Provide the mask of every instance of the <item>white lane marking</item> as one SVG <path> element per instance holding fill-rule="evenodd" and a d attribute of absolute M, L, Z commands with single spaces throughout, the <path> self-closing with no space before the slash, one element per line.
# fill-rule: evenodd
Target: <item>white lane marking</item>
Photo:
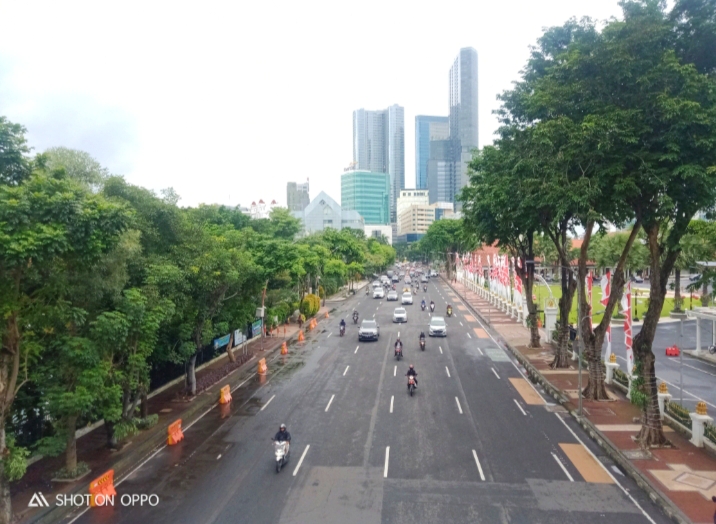
<path fill-rule="evenodd" d="M 709 375 L 715 377 L 716 377 L 716 374 L 709 372 L 688 364 L 683 364 L 683 366 L 688 367 L 690 368 Z M 668 360 L 666 360 L 666 362 L 676 364 L 676 362 Z"/>
<path fill-rule="evenodd" d="M 498 379 L 500 379 L 500 377 L 494 368 L 491 368 L 492 371 L 497 378 Z"/>
<path fill-rule="evenodd" d="M 439 346 L 440 353 L 443 354 L 443 351 L 441 346 Z"/>
<path fill-rule="evenodd" d="M 373 314 L 373 318 L 375 318 L 375 314 Z"/>
<path fill-rule="evenodd" d="M 472 338 L 470 334 L 468 332 L 467 334 L 468 338 L 472 339 L 470 338 Z"/>
<path fill-rule="evenodd" d="M 394 377 L 396 376 L 397 370 L 397 366 L 398 365 L 394 366 Z"/>
<path fill-rule="evenodd" d="M 575 482 L 573 478 L 564 465 L 560 460 L 557 455 L 553 452 L 550 453 L 561 468 L 567 477 L 571 482 Z"/>
<path fill-rule="evenodd" d="M 478 347 L 477 349 L 481 356 L 484 356 L 484 354 L 482 350 Z"/>
<path fill-rule="evenodd" d="M 327 338 L 330 338 L 332 334 L 332 332 L 328 332 L 330 333 L 328 334 Z"/>
<path fill-rule="evenodd" d="M 463 411 L 460 404 L 458 397 L 455 397 L 455 398 L 460 415 L 461 414 L 463 414 Z"/>
<path fill-rule="evenodd" d="M 616 465 L 612 465 L 611 468 L 614 472 L 622 476 L 624 476 L 624 475 L 621 471 Z"/>
<path fill-rule="evenodd" d="M 655 522 L 631 495 L 628 490 L 624 488 L 614 476 L 606 467 L 592 452 L 569 426 L 559 414 L 555 413 L 556 416 L 569 431 L 573 436 L 587 451 L 592 457 L 606 472 L 628 497 L 633 503 L 642 513 L 651 524 L 656 524 Z"/>
<path fill-rule="evenodd" d="M 325 409 L 325 413 L 326 412 L 328 411 L 333 400 L 335 396 L 335 393 L 330 399 L 328 404 Z"/>
<path fill-rule="evenodd" d="M 345 370 L 343 374 L 343 376 L 345 376 L 350 366 L 348 365 Z"/>
<path fill-rule="evenodd" d="M 390 413 L 393 413 L 394 397 L 395 396 L 391 396 L 390 409 Z"/>
<path fill-rule="evenodd" d="M 522 413 L 522 414 L 526 416 L 527 414 L 525 411 L 516 399 L 513 399 L 513 400 L 519 409 Z"/>
<path fill-rule="evenodd" d="M 296 476 L 308 451 L 311 445 L 307 445 L 293 473 L 293 476 Z"/>
<path fill-rule="evenodd" d="M 448 368 L 446 365 L 445 370 L 446 368 L 447 375 L 450 379 L 451 376 Z"/>
<path fill-rule="evenodd" d="M 462 327 L 463 325 L 463 323 L 461 321 L 459 322 Z"/>
<path fill-rule="evenodd" d="M 216 460 L 219 460 L 221 458 L 222 454 L 220 454 L 218 455 Z"/>
<path fill-rule="evenodd" d="M 357 346 L 354 352 L 354 354 L 356 354 L 359 348 L 359 346 Z"/>
<path fill-rule="evenodd" d="M 275 395 L 273 395 L 260 409 L 260 411 L 263 411 L 270 403 L 275 397 Z"/>
<path fill-rule="evenodd" d="M 482 481 L 485 481 L 485 477 L 479 460 L 475 450 L 473 448 L 472 452 L 479 472 L 480 477 Z"/>
<path fill-rule="evenodd" d="M 384 472 L 384 478 L 387 478 L 388 474 L 389 456 L 390 446 L 386 447 L 385 461 Z"/>

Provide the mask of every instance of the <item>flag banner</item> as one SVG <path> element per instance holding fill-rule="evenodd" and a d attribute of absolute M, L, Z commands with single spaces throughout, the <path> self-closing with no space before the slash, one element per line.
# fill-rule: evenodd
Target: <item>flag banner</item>
<path fill-rule="evenodd" d="M 607 270 L 600 280 L 600 284 L 602 291 L 602 297 L 600 301 L 601 305 L 607 306 L 608 304 L 610 294 L 611 290 L 611 275 L 609 270 Z"/>
<path fill-rule="evenodd" d="M 586 278 L 587 301 L 588 305 L 588 315 L 591 321 L 592 317 L 592 313 L 593 283 L 593 275 L 591 269 Z"/>
<path fill-rule="evenodd" d="M 609 325 L 608 324 L 605 336 L 607 344 L 607 346 L 605 356 L 605 362 L 609 362 L 610 356 L 612 352 L 611 335 L 611 326 Z"/>
<path fill-rule="evenodd" d="M 633 342 L 632 335 L 632 319 L 631 296 L 631 283 L 629 282 L 626 287 L 624 295 L 622 298 L 622 307 L 624 310 L 625 319 L 624 324 L 624 329 L 627 364 L 627 372 L 631 375 L 633 372 L 634 364 L 634 360 L 632 342 Z"/>

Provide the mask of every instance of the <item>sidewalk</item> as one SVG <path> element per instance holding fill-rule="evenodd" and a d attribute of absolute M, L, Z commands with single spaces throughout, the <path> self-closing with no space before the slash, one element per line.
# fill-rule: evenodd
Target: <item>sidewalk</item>
<path fill-rule="evenodd" d="M 115 484 L 166 442 L 168 425 L 177 419 L 182 419 L 183 428 L 202 417 L 218 400 L 220 387 L 229 384 L 232 390 L 255 373 L 258 360 L 278 350 L 285 340 L 290 346 L 298 336 L 299 328 L 297 324 L 288 324 L 284 335 L 283 325 L 280 330 L 280 336 L 264 337 L 262 351 L 260 338 L 252 339 L 243 350 L 238 349 L 234 352 L 238 367 L 189 401 L 180 400 L 185 385 L 182 380 L 148 399 L 149 414 L 159 414 L 158 424 L 129 438 L 127 442 L 120 443 L 121 449 L 117 451 L 109 450 L 106 446 L 106 431 L 103 425 L 98 427 L 77 439 L 78 461 L 86 462 L 92 470 L 88 475 L 76 482 L 51 482 L 52 474 L 64 465 L 64 455 L 57 457 L 45 457 L 29 466 L 24 477 L 11 485 L 12 507 L 16 522 L 50 523 L 59 520 L 71 507 L 29 508 L 28 504 L 34 493 L 42 491 L 47 500 L 54 500 L 55 494 L 87 493 L 91 481 L 110 469 L 114 469 Z M 201 383 L 201 378 L 209 377 L 228 362 L 226 355 L 216 358 L 196 373 L 197 384 Z M 320 322 L 332 307 L 322 307 L 316 317 Z M 305 331 L 307 342 L 320 331 L 320 327 L 311 332 Z"/>
<path fill-rule="evenodd" d="M 715 506 L 711 499 L 716 493 L 716 457 L 702 448 L 697 448 L 683 435 L 664 425 L 665 434 L 672 444 L 673 448 L 644 450 L 632 440 L 640 429 L 640 409 L 629 402 L 620 390 L 607 386 L 611 401 L 597 402 L 583 400 L 583 418 L 578 418 L 578 371 L 575 366 L 568 369 L 553 370 L 549 367 L 553 354 L 551 347 L 544 343 L 541 349 L 528 349 L 529 331 L 477 294 L 459 283 L 449 283 L 455 292 L 485 321 L 488 317 L 487 311 L 491 309 L 490 324 L 508 348 L 538 382 L 581 423 L 587 432 L 650 496 L 675 522 L 712 523 Z M 585 369 L 582 374 L 583 385 L 587 384 L 588 374 Z"/>

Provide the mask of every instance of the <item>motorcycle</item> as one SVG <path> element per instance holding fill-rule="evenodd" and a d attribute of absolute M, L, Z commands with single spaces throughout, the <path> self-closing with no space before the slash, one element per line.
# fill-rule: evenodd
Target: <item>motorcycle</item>
<path fill-rule="evenodd" d="M 399 362 L 403 355 L 402 349 L 402 345 L 400 345 L 395 348 L 395 353 L 396 361 L 397 359 Z"/>
<path fill-rule="evenodd" d="M 411 374 L 408 378 L 408 389 L 411 396 L 413 396 L 416 386 L 415 381 L 415 377 Z"/>
<path fill-rule="evenodd" d="M 342 325 L 340 327 L 340 336 L 343 337 L 345 333 L 345 327 L 346 326 Z"/>
<path fill-rule="evenodd" d="M 432 304 L 430 306 L 431 313 L 434 312 L 435 306 L 436 305 Z"/>
<path fill-rule="evenodd" d="M 425 339 L 423 338 L 421 338 L 419 344 L 420 342 L 420 349 L 423 351 L 425 351 L 425 344 L 426 346 Z"/>
<path fill-rule="evenodd" d="M 289 443 L 285 441 L 275 441 L 273 438 L 274 442 L 274 449 L 276 460 L 276 473 L 279 473 L 284 465 L 287 463 L 290 455 L 290 450 Z"/>
<path fill-rule="evenodd" d="M 427 285 L 424 285 L 423 288 L 424 292 L 427 292 Z"/>
<path fill-rule="evenodd" d="M 357 324 L 358 320 L 359 317 L 357 313 L 356 312 L 353 316 L 354 325 L 355 324 Z"/>
<path fill-rule="evenodd" d="M 449 307 L 447 309 L 447 316 L 450 317 L 452 316 L 452 309 L 453 308 Z"/>
<path fill-rule="evenodd" d="M 422 311 L 425 311 L 426 307 L 426 304 L 424 303 L 422 303 L 421 306 Z"/>

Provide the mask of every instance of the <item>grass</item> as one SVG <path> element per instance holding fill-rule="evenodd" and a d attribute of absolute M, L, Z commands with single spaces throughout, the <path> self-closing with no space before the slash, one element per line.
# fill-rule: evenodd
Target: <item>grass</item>
<path fill-rule="evenodd" d="M 633 317 L 638 317 L 640 321 L 648 306 L 648 290 L 632 289 L 632 297 Z M 593 316 L 593 323 L 599 323 L 603 317 L 604 307 L 600 302 L 602 294 L 601 287 L 594 285 L 592 293 L 592 310 L 598 313 Z M 534 294 L 537 299 L 538 308 L 543 310 L 545 301 L 550 296 L 549 291 L 543 284 L 535 285 Z M 668 317 L 671 312 L 674 308 L 674 298 L 666 298 L 660 317 Z M 577 295 L 575 294 L 569 318 L 570 323 L 577 324 Z M 561 286 L 552 283 L 549 287 L 555 299 L 561 298 Z M 688 300 L 684 300 L 684 307 L 688 307 Z"/>

